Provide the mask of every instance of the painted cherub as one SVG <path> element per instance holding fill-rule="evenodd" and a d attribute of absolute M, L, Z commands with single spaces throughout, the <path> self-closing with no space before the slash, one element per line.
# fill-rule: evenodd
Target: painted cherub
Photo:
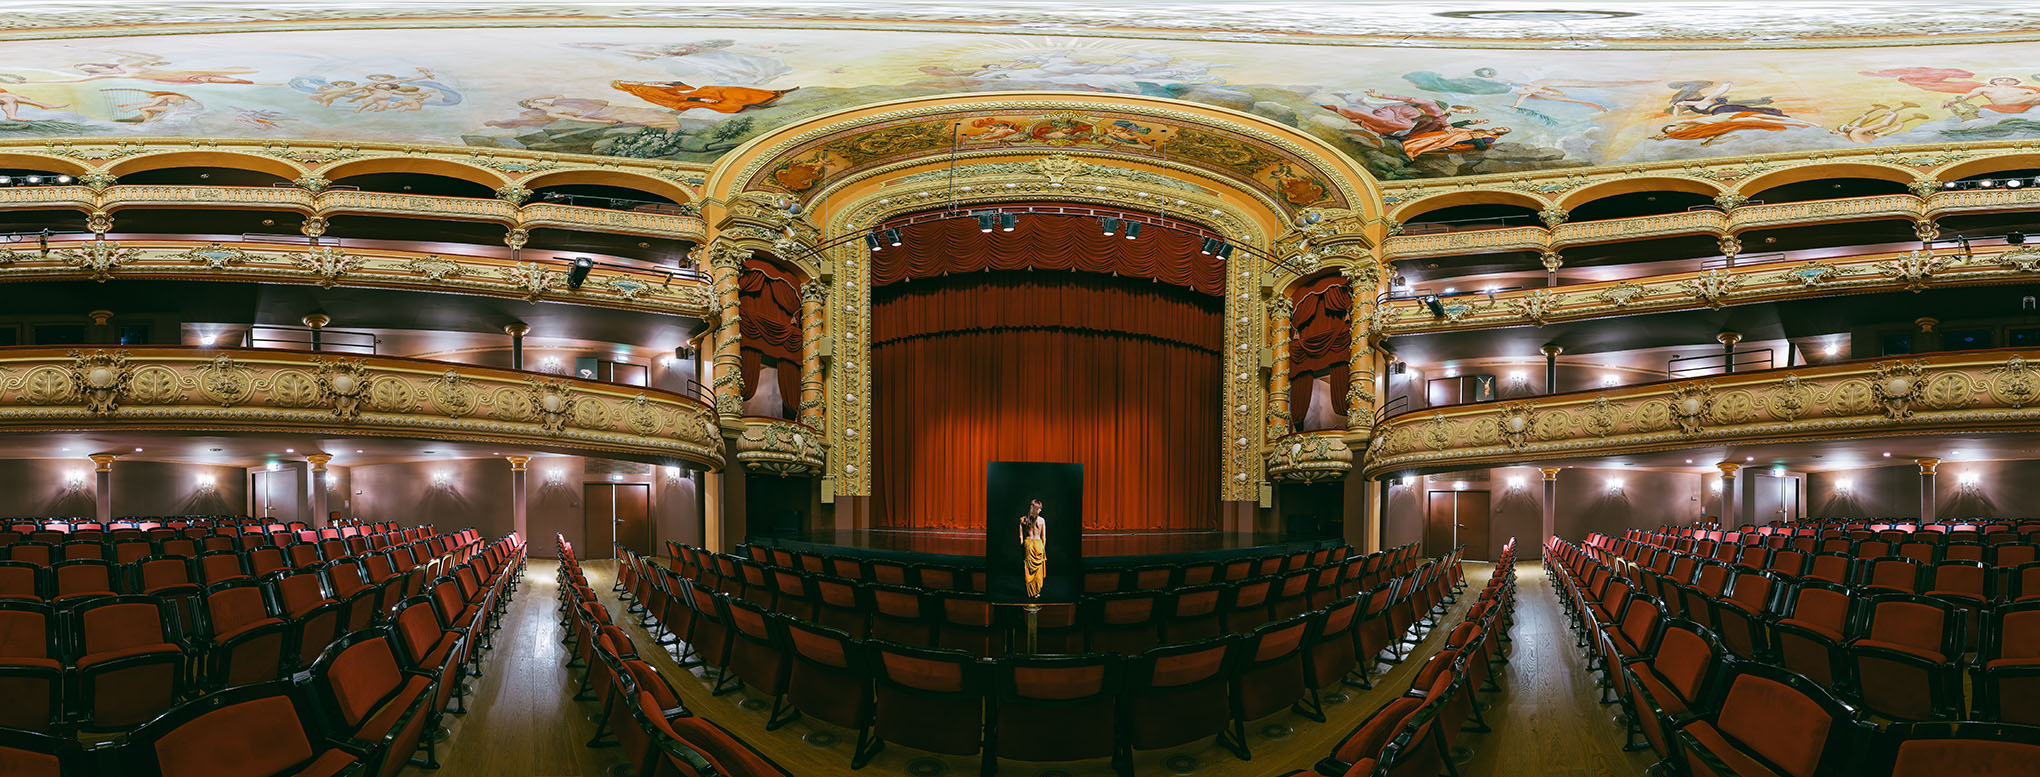
<path fill-rule="evenodd" d="M 18 114 L 20 107 L 25 106 L 48 110 L 55 110 L 68 107 L 68 104 L 51 105 L 38 102 L 0 88 L 0 114 L 10 121 L 20 121 Z"/>

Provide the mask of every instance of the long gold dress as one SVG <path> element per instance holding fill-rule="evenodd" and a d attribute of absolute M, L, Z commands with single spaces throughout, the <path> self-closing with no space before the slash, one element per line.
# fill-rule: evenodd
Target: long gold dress
<path fill-rule="evenodd" d="M 1031 535 L 1023 537 L 1023 547 L 1025 555 L 1023 565 L 1026 593 L 1029 598 L 1038 598 L 1046 581 L 1046 556 L 1045 537 Z"/>

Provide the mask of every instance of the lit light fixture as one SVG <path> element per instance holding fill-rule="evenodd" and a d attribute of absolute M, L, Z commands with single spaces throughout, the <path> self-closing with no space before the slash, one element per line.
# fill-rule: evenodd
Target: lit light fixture
<path fill-rule="evenodd" d="M 1508 375 L 1509 382 L 1513 385 L 1522 385 L 1527 383 L 1527 377 L 1525 372 L 1521 371 L 1511 371 Z"/>
<path fill-rule="evenodd" d="M 613 473 L 608 476 L 608 480 L 611 482 L 622 482 L 624 479 L 624 475 L 617 473 Z"/>
<path fill-rule="evenodd" d="M 1458 368 L 1454 367 L 1447 367 L 1444 371 L 1444 376 L 1448 378 L 1456 377 L 1460 374 Z"/>
<path fill-rule="evenodd" d="M 201 493 L 206 493 L 213 492 L 216 486 L 215 479 L 211 474 L 200 474 L 195 477 L 195 490 Z"/>
<path fill-rule="evenodd" d="M 1214 238 L 1207 237 L 1203 239 L 1200 251 L 1201 255 L 1212 255 L 1222 242 Z"/>
<path fill-rule="evenodd" d="M 212 346 L 216 344 L 217 340 L 217 336 L 213 334 L 205 334 L 200 336 L 199 343 L 203 346 Z"/>
<path fill-rule="evenodd" d="M 1849 479 L 1837 479 L 1834 484 L 1834 489 L 1837 494 L 1845 494 L 1850 493 L 1853 489 L 1853 482 Z"/>
<path fill-rule="evenodd" d="M 1437 295 L 1424 295 L 1419 299 L 1435 317 L 1441 318 L 1446 315 L 1446 311 Z"/>
<path fill-rule="evenodd" d="M 295 453 L 295 449 L 293 448 L 287 448 L 285 453 Z"/>
<path fill-rule="evenodd" d="M 1455 491 L 1462 491 L 1468 489 L 1469 483 L 1465 481 L 1456 481 L 1451 485 Z"/>
<path fill-rule="evenodd" d="M 1601 383 L 1602 387 L 1612 387 L 1618 385 L 1619 381 L 1619 377 L 1613 373 L 1602 374 Z"/>
<path fill-rule="evenodd" d="M 325 484 L 329 491 L 337 488 L 339 484 L 339 478 L 337 474 L 328 472 L 324 478 Z"/>
<path fill-rule="evenodd" d="M 1446 295 L 1450 295 L 1458 293 L 1456 287 L 1447 287 L 1443 290 L 1442 294 Z"/>
<path fill-rule="evenodd" d="M 1508 490 L 1513 491 L 1521 490 L 1524 486 L 1525 481 L 1521 476 L 1509 476 L 1506 481 Z"/>
<path fill-rule="evenodd" d="M 1787 468 L 1781 465 L 1776 465 L 1771 468 L 1771 475 L 1775 477 L 1784 477 L 1787 473 Z"/>
<path fill-rule="evenodd" d="M 441 471 L 432 473 L 431 478 L 432 485 L 437 488 L 447 488 L 450 484 L 450 475 L 446 472 Z"/>
<path fill-rule="evenodd" d="M 1990 188 L 1994 185 L 1992 180 L 1987 179 L 1976 181 L 1976 186 L 1980 188 Z"/>
<path fill-rule="evenodd" d="M 143 452 L 144 449 L 140 447 L 137 447 L 132 450 L 137 453 Z"/>
<path fill-rule="evenodd" d="M 1891 452 L 1887 451 L 1882 453 L 1882 457 L 1888 458 L 1892 456 Z"/>
<path fill-rule="evenodd" d="M 586 257 L 581 257 L 574 260 L 567 277 L 567 283 L 570 289 L 579 290 L 586 281 L 594 267 L 594 261 Z"/>
<path fill-rule="evenodd" d="M 1491 297 L 1495 295 L 1499 290 L 1499 288 L 1495 286 L 1491 285 L 1483 288 L 1483 293 Z"/>
<path fill-rule="evenodd" d="M 1719 480 L 1712 480 L 1709 484 L 1711 493 L 1719 494 L 1722 490 L 1722 482 Z"/>
<path fill-rule="evenodd" d="M 882 245 L 877 234 L 866 234 L 865 240 L 868 250 L 875 252 L 882 250 Z"/>
<path fill-rule="evenodd" d="M 267 463 L 266 470 L 270 472 L 275 472 L 280 470 L 280 463 L 273 461 Z"/>
<path fill-rule="evenodd" d="M 548 486 L 556 486 L 563 485 L 565 481 L 564 471 L 559 469 L 551 469 L 546 471 L 545 476 L 545 481 Z"/>
<path fill-rule="evenodd" d="M 1978 474 L 1974 470 L 1958 473 L 1958 485 L 1965 490 L 1972 490 L 1977 487 L 1979 480 Z"/>
<path fill-rule="evenodd" d="M 1749 462 L 1753 462 L 1755 457 L 1751 456 L 1746 456 L 1746 460 L 1745 458 L 1746 463 Z"/>
<path fill-rule="evenodd" d="M 2024 183 L 2019 179 L 2008 179 L 2004 185 L 2008 188 L 2020 188 Z"/>
<path fill-rule="evenodd" d="M 1103 236 L 1113 236 L 1117 234 L 1120 222 L 1119 218 L 1109 217 L 1101 217 L 1100 222 Z"/>
<path fill-rule="evenodd" d="M 1688 459 L 1687 459 L 1683 462 L 1687 464 L 1692 464 L 1694 460 Z"/>
<path fill-rule="evenodd" d="M 1827 345 L 1823 351 L 1824 355 L 1828 357 L 1833 357 L 1837 356 L 1839 352 L 1839 348 L 1834 345 Z"/>
<path fill-rule="evenodd" d="M 1130 240 L 1134 240 L 1139 236 L 1142 226 L 1139 222 L 1134 222 L 1128 221 L 1125 226 L 1125 239 Z"/>
<path fill-rule="evenodd" d="M 1400 478 L 1399 484 L 1405 488 L 1409 488 L 1415 486 L 1416 477 L 1407 475 Z"/>
<path fill-rule="evenodd" d="M 1005 232 L 1010 232 L 1015 231 L 1017 224 L 1017 214 L 1008 212 L 1000 214 L 1000 231 Z"/>
<path fill-rule="evenodd" d="M 902 245 L 902 241 L 901 234 L 897 228 L 884 230 L 881 234 L 881 239 L 890 247 L 897 247 Z"/>
<path fill-rule="evenodd" d="M 1612 478 L 1607 481 L 1607 491 L 1610 493 L 1621 493 L 1624 489 L 1624 480 L 1617 478 Z"/>
<path fill-rule="evenodd" d="M 70 490 L 83 490 L 85 482 L 85 474 L 83 471 L 73 470 L 67 474 L 66 484 Z"/>
<path fill-rule="evenodd" d="M 994 230 L 997 216 L 991 212 L 984 212 L 976 215 L 976 219 L 981 233 L 989 233 Z"/>

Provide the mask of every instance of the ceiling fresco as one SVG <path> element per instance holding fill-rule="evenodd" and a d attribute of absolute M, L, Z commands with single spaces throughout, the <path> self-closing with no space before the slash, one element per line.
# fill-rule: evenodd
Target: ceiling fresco
<path fill-rule="evenodd" d="M 1012 90 L 1134 94 L 1183 100 L 1255 114 L 1322 138 L 1382 180 L 1425 178 L 1817 149 L 2040 137 L 2040 44 L 2000 43 L 1750 51 L 1397 48 L 860 29 L 482 26 L 458 29 L 340 29 L 0 41 L 0 138 L 161 136 L 295 138 L 436 143 L 709 163 L 745 141 L 797 121 L 883 101 L 943 94 Z M 1168 144 L 1111 121 L 1082 128 L 990 127 L 958 143 L 1045 142 L 1109 145 L 1166 154 Z"/>

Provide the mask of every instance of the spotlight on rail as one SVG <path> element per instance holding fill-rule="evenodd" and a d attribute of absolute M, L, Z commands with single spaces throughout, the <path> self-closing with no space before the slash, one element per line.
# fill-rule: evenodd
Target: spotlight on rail
<path fill-rule="evenodd" d="M 1447 312 L 1436 294 L 1421 296 L 1421 301 L 1434 316 L 1434 317 L 1443 318 Z"/>
<path fill-rule="evenodd" d="M 996 218 L 996 214 L 989 212 L 976 214 L 978 226 L 981 233 L 991 233 L 994 229 Z"/>
<path fill-rule="evenodd" d="M 577 290 L 581 288 L 594 267 L 594 261 L 586 256 L 574 260 L 572 267 L 568 273 L 567 282 L 570 289 Z"/>
<path fill-rule="evenodd" d="M 882 244 L 877 234 L 866 234 L 865 240 L 868 250 L 875 252 L 882 250 Z"/>
<path fill-rule="evenodd" d="M 2006 233 L 2005 238 L 2008 245 L 2023 245 L 2026 237 L 2023 232 L 2015 231 Z"/>
<path fill-rule="evenodd" d="M 1005 232 L 1011 232 L 1015 230 L 1017 225 L 1017 214 L 1013 213 L 1002 213 L 1000 216 L 1000 231 Z"/>
<path fill-rule="evenodd" d="M 1114 236 L 1118 231 L 1120 224 L 1120 220 L 1112 217 L 1105 217 L 1100 219 L 1102 234 L 1105 236 Z"/>
<path fill-rule="evenodd" d="M 1214 254 L 1222 260 L 1229 260 L 1233 253 L 1234 249 L 1229 243 L 1222 242 Z"/>
<path fill-rule="evenodd" d="M 894 228 L 884 230 L 880 235 L 889 247 L 897 247 L 902 245 L 902 240 L 901 235 L 898 229 Z"/>
<path fill-rule="evenodd" d="M 1139 222 L 1132 222 L 1130 221 L 1125 224 L 1125 240 L 1135 240 L 1139 236 L 1142 226 Z"/>
<path fill-rule="evenodd" d="M 1208 237 L 1203 239 L 1200 253 L 1204 255 L 1212 255 L 1217 248 L 1221 245 L 1221 241 Z"/>

